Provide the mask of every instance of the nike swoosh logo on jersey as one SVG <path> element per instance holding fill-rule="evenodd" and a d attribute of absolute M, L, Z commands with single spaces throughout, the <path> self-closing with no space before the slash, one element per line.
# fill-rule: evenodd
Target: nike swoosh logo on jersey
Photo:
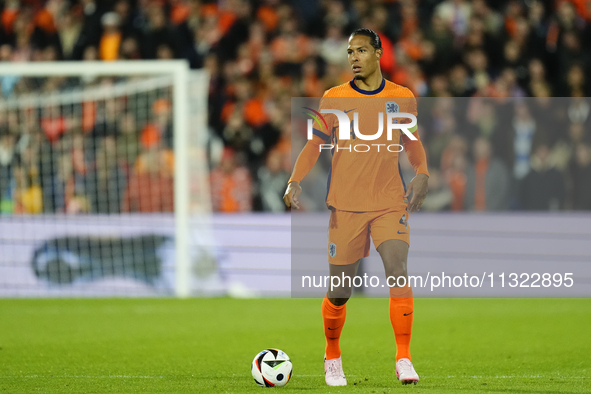
<path fill-rule="evenodd" d="M 406 313 L 402 315 L 407 316 L 408 316 L 412 314 L 414 311 L 409 312 L 411 313 L 406 314 Z"/>
<path fill-rule="evenodd" d="M 356 109 L 351 109 L 349 110 L 344 111 L 345 114 L 354 110 Z"/>
<path fill-rule="evenodd" d="M 399 231 L 396 233 L 401 234 L 408 234 L 405 232 L 401 232 Z"/>

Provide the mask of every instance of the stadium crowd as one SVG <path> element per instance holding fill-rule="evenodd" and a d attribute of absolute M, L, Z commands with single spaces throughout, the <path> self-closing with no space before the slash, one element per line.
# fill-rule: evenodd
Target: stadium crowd
<path fill-rule="evenodd" d="M 285 211 L 282 197 L 294 157 L 290 157 L 292 141 L 303 143 L 304 130 L 290 130 L 291 97 L 319 97 L 329 88 L 352 79 L 346 56 L 348 33 L 360 26 L 378 31 L 383 43 L 382 70 L 386 78 L 410 88 L 419 99 L 419 130 L 430 162 L 430 191 L 425 210 L 542 210 L 591 209 L 591 160 L 589 84 L 591 37 L 591 0 L 496 1 L 476 0 L 228 0 L 215 2 L 204 0 L 78 0 L 10 0 L 3 2 L 0 19 L 0 61 L 187 59 L 192 68 L 205 68 L 211 76 L 208 105 L 212 202 L 216 212 Z M 44 109 L 0 112 L 0 210 L 6 213 L 172 211 L 173 156 L 170 100 L 159 96 L 150 103 L 152 115 L 140 122 L 121 100 L 107 100 L 90 110 L 97 116 L 67 117 L 59 106 Z M 302 203 L 307 210 L 321 209 L 326 185 L 319 186 L 320 170 L 316 169 L 306 180 L 306 188 L 313 191 Z M 1 75 L 2 97 L 30 91 L 31 80 Z M 44 92 L 68 89 L 68 78 L 37 78 L 34 83 Z M 412 177 L 411 169 L 402 161 L 405 178 Z"/>

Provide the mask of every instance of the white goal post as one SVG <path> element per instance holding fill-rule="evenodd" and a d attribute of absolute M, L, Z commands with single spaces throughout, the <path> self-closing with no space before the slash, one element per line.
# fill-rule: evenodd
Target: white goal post
<path fill-rule="evenodd" d="M 175 268 L 175 294 L 179 297 L 186 297 L 192 294 L 191 283 L 192 267 L 190 246 L 191 240 L 192 214 L 210 214 L 211 208 L 205 158 L 202 152 L 198 153 L 200 163 L 191 163 L 190 150 L 195 141 L 205 141 L 207 130 L 207 106 L 208 76 L 205 71 L 191 71 L 187 62 L 182 60 L 169 61 L 158 61 L 72 62 L 68 61 L 56 62 L 6 63 L 0 64 L 0 76 L 37 77 L 67 77 L 140 76 L 167 76 L 172 78 L 172 100 L 174 167 Z M 192 166 L 198 166 L 202 172 L 198 177 L 191 177 Z M 194 189 L 199 190 L 200 196 L 192 196 L 191 181 Z M 0 108 L 7 103 L 9 99 L 0 99 Z M 201 99 L 191 101 L 191 97 L 198 97 Z M 192 133 L 199 133 L 196 138 Z M 47 92 L 49 98 L 53 93 Z M 196 105 L 200 108 L 189 108 Z M 194 185 L 195 181 L 201 184 Z M 60 92 L 55 94 L 68 94 Z"/>

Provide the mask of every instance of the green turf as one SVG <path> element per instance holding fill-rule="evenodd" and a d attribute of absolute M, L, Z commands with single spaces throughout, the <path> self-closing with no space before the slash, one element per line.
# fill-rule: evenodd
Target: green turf
<path fill-rule="evenodd" d="M 418 393 L 528 393 L 591 392 L 591 299 L 416 299 L 413 337 L 413 362 L 422 379 L 417 386 L 401 386 L 393 372 L 394 339 L 388 317 L 387 299 L 353 299 L 348 306 L 348 317 L 341 343 L 349 387 L 329 388 L 324 385 L 322 356 L 324 343 L 319 300 L 268 299 L 264 300 L 204 299 L 178 300 L 174 299 L 92 300 L 0 300 L 0 393 L 229 393 L 282 391 L 296 393 L 387 393 L 404 391 Z M 279 347 L 289 354 L 294 364 L 294 377 L 285 388 L 265 389 L 256 386 L 250 375 L 250 363 L 257 352 L 268 347 Z"/>

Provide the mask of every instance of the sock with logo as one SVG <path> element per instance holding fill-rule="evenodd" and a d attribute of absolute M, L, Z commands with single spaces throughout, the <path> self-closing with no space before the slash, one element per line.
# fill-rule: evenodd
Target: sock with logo
<path fill-rule="evenodd" d="M 336 306 L 330 302 L 328 298 L 324 297 L 322 304 L 322 312 L 326 342 L 326 358 L 327 360 L 339 358 L 341 354 L 340 346 L 339 343 L 342 330 L 346 317 L 346 304 L 340 306 Z"/>
<path fill-rule="evenodd" d="M 390 288 L 389 314 L 391 323 L 394 330 L 397 348 L 396 361 L 405 358 L 411 359 L 410 352 L 410 347 L 412 328 L 413 318 L 414 302 L 412 289 L 409 285 L 405 287 L 394 287 Z"/>

